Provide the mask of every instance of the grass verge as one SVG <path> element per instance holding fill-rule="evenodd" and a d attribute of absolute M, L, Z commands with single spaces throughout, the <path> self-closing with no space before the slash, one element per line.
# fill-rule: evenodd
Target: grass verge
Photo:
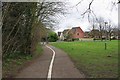
<path fill-rule="evenodd" d="M 107 49 L 106 51 L 104 47 L 105 43 L 103 42 L 98 41 L 96 42 L 60 42 L 52 43 L 50 44 L 65 51 L 70 57 L 73 61 L 76 67 L 86 75 L 86 77 L 93 78 L 114 78 L 118 77 L 118 41 L 107 41 Z"/>
<path fill-rule="evenodd" d="M 26 64 L 27 66 L 29 62 L 38 57 L 41 55 L 42 55 L 42 51 L 43 51 L 41 46 L 39 44 L 36 46 L 36 50 L 34 54 L 32 55 L 27 55 L 29 54 L 26 55 L 22 53 L 16 52 L 16 53 L 9 56 L 3 60 L 2 67 L 3 68 L 2 72 L 3 76 L 2 74 L 3 78 L 10 78 L 15 76 L 22 68 L 26 67 Z"/>

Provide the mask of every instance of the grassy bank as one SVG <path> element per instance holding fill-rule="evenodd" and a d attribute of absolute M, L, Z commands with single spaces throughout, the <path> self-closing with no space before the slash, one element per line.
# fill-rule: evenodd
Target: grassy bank
<path fill-rule="evenodd" d="M 39 44 L 36 46 L 36 50 L 34 54 L 32 55 L 26 54 L 28 55 L 26 55 L 22 53 L 16 52 L 16 53 L 11 55 L 4 59 L 3 60 L 3 66 L 2 64 L 3 71 L 2 69 L 3 73 L 2 71 L 3 75 L 2 74 L 3 78 L 10 77 L 8 78 L 13 77 L 23 68 L 31 61 L 35 58 L 41 55 L 42 55 L 42 48 Z"/>
<path fill-rule="evenodd" d="M 96 78 L 106 78 L 117 77 L 118 75 L 118 41 L 108 41 L 107 44 L 107 50 L 104 49 L 104 42 L 103 42 L 97 41 L 99 42 L 66 42 L 50 43 L 54 46 L 63 50 L 67 53 L 68 53 L 68 54 L 74 62 L 76 66 L 80 71 L 84 72 L 87 77 Z"/>

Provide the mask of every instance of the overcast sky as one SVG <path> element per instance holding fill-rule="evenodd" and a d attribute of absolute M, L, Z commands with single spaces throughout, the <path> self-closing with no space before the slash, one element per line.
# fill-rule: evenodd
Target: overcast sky
<path fill-rule="evenodd" d="M 60 21 L 59 22 L 59 24 L 55 26 L 59 27 L 54 31 L 58 32 L 59 31 L 63 31 L 64 29 L 68 29 L 73 27 L 77 27 L 80 26 L 83 30 L 84 31 L 88 31 L 91 25 L 88 21 L 88 19 L 86 15 L 83 19 L 81 15 L 88 7 L 88 5 L 91 0 L 83 0 L 80 5 L 74 6 L 81 0 L 73 0 L 75 1 L 71 0 L 67 0 L 68 5 L 67 8 L 68 10 L 66 11 L 70 14 L 66 14 L 65 16 L 62 16 L 56 20 Z M 111 20 L 113 24 L 117 25 L 118 23 L 118 7 L 116 6 L 112 7 L 111 1 L 118 1 L 116 0 L 94 0 L 94 2 L 92 4 L 91 8 L 97 16 L 99 16 L 104 17 L 106 21 L 109 19 Z"/>

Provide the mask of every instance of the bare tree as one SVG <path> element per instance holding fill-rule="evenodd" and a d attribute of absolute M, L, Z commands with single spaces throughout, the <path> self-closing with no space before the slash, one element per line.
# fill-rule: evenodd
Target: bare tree
<path fill-rule="evenodd" d="M 38 3 L 38 15 L 36 16 L 38 16 L 40 21 L 45 25 L 48 27 L 54 27 L 52 26 L 56 23 L 59 23 L 54 19 L 56 18 L 54 18 L 56 14 L 62 14 L 62 15 L 66 14 L 65 9 L 65 3 L 63 2 L 46 2 L 42 1 L 44 2 Z"/>
<path fill-rule="evenodd" d="M 111 21 L 109 19 L 107 29 L 107 37 L 111 42 L 111 38 L 113 30 L 114 29 Z"/>
<path fill-rule="evenodd" d="M 102 42 L 102 37 L 104 33 L 104 18 L 103 17 L 99 17 L 97 20 L 98 26 L 98 28 L 100 32 L 100 38 Z"/>
<path fill-rule="evenodd" d="M 83 16 L 86 14 L 87 14 L 88 18 L 89 21 L 90 17 L 91 15 L 94 19 L 95 17 L 97 21 L 97 16 L 96 15 L 91 7 L 94 2 L 95 1 L 97 0 L 91 0 L 88 5 L 88 8 L 80 15 Z M 112 6 L 111 9 L 112 7 L 111 11 L 114 7 L 118 6 L 116 5 L 120 3 L 120 1 L 114 0 L 112 2 L 111 0 L 111 5 Z M 85 0 L 81 0 L 75 5 L 77 6 L 81 4 L 82 4 L 83 1 L 85 1 Z"/>

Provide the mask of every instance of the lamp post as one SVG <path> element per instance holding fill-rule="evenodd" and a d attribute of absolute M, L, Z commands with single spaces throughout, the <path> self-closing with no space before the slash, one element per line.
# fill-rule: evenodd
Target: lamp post
<path fill-rule="evenodd" d="M 107 48 L 107 41 L 106 43 L 107 39 L 107 32 L 106 28 L 107 26 L 107 22 L 105 22 L 105 51 Z"/>

